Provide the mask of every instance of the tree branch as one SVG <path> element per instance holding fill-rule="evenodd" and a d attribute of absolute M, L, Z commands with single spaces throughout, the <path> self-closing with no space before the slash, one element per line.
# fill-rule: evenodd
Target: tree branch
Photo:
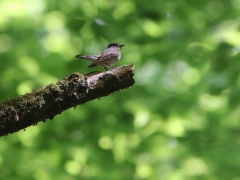
<path fill-rule="evenodd" d="M 133 75 L 134 75 L 134 65 L 127 65 L 115 68 L 106 72 L 99 72 L 91 73 L 84 75 L 77 73 L 73 73 L 61 79 L 55 84 L 51 84 L 37 89 L 30 93 L 20 96 L 16 98 L 9 99 L 1 103 L 0 104 L 0 136 L 6 135 L 10 133 L 16 132 L 29 126 L 34 125 L 41 121 L 45 121 L 48 119 L 52 119 L 58 114 L 59 114 L 65 110 L 78 105 L 83 104 L 91 100 L 106 96 L 116 91 L 132 86 L 134 83 Z"/>

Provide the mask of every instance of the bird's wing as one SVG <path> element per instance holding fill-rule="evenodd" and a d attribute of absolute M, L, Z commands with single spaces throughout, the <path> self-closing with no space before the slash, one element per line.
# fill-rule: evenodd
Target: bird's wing
<path fill-rule="evenodd" d="M 99 55 L 92 55 L 88 56 L 82 55 L 77 55 L 75 57 L 77 58 L 81 58 L 93 61 L 93 60 L 97 60 L 99 57 Z"/>
<path fill-rule="evenodd" d="M 115 59 L 120 55 L 117 53 L 107 51 L 103 51 L 101 55 L 99 57 L 97 61 L 100 62 L 107 60 L 114 59 Z"/>

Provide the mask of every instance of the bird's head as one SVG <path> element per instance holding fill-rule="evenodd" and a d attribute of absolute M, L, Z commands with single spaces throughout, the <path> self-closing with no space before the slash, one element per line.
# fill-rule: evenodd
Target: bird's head
<path fill-rule="evenodd" d="M 126 45 L 122 45 L 116 42 L 113 43 L 110 43 L 107 48 L 114 47 L 118 47 L 120 49 L 124 46 Z"/>

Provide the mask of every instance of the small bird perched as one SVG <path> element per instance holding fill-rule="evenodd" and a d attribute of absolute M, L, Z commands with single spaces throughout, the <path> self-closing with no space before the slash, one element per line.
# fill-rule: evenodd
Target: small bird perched
<path fill-rule="evenodd" d="M 77 58 L 81 58 L 84 59 L 89 60 L 93 63 L 87 67 L 90 67 L 88 68 L 98 66 L 104 67 L 107 71 L 108 69 L 106 68 L 111 68 L 120 60 L 121 56 L 121 52 L 120 49 L 125 45 L 122 45 L 118 43 L 114 42 L 115 43 L 110 43 L 107 48 L 107 49 L 103 51 L 100 55 L 91 55 L 87 56 L 83 55 L 78 55 L 74 56 Z"/>

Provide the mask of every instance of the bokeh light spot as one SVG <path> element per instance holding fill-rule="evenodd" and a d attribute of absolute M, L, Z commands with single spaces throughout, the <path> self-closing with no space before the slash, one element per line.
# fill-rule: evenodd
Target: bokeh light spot
<path fill-rule="evenodd" d="M 28 93 L 32 91 L 33 89 L 33 82 L 31 81 L 23 81 L 22 83 L 17 86 L 17 91 L 19 95 L 22 95 L 28 92 Z"/>
<path fill-rule="evenodd" d="M 192 176 L 199 175 L 207 174 L 209 170 L 208 171 L 209 167 L 207 165 L 202 159 L 194 157 L 190 157 L 192 158 L 187 159 L 184 163 L 183 165 L 184 169 L 189 175 L 194 175 Z"/>
<path fill-rule="evenodd" d="M 22 58 L 18 59 L 18 63 L 21 68 L 27 73 L 28 73 L 29 76 L 37 76 L 39 72 L 39 66 L 36 61 L 36 60 L 33 59 L 29 57 L 25 56 L 26 57 L 20 57 Z"/>
<path fill-rule="evenodd" d="M 80 173 L 81 167 L 80 163 L 76 161 L 72 161 L 74 160 L 70 161 L 67 161 L 65 165 L 65 169 L 68 173 L 72 175 L 76 175 Z"/>
<path fill-rule="evenodd" d="M 142 111 L 137 111 L 135 115 L 134 123 L 135 127 L 136 127 L 140 128 L 145 126 L 149 121 L 150 119 L 149 113 L 147 111 L 141 110 Z"/>
<path fill-rule="evenodd" d="M 181 77 L 182 77 L 182 79 L 185 83 L 189 85 L 193 85 L 199 82 L 200 78 L 200 73 L 197 69 L 193 68 L 189 68 L 185 70 Z"/>
<path fill-rule="evenodd" d="M 160 37 L 163 33 L 162 29 L 161 29 L 160 25 L 153 21 L 149 19 L 148 19 L 144 21 L 143 24 L 143 28 L 146 33 L 147 34 L 152 37 L 156 38 Z"/>
<path fill-rule="evenodd" d="M 119 20 L 117 19 L 121 19 L 126 16 L 135 11 L 135 4 L 131 1 L 118 1 L 118 5 L 116 9 L 113 13 L 113 15 L 114 19 Z"/>
<path fill-rule="evenodd" d="M 99 146 L 103 149 L 111 149 L 113 145 L 113 143 L 110 137 L 106 136 L 104 136 L 100 138 L 99 141 Z"/>
<path fill-rule="evenodd" d="M 140 178 L 141 179 L 149 178 L 150 177 L 152 173 L 152 169 L 150 165 L 148 164 L 139 164 L 138 166 L 137 164 L 136 171 L 137 174 Z"/>
<path fill-rule="evenodd" d="M 227 101 L 226 97 L 222 96 L 215 96 L 208 94 L 203 94 L 199 97 L 198 101 L 202 109 L 206 110 L 207 111 L 216 111 L 226 107 L 227 105 Z"/>
<path fill-rule="evenodd" d="M 127 143 L 126 134 L 122 133 L 119 133 L 115 135 L 114 142 L 113 150 L 114 154 L 114 157 L 117 162 L 123 162 L 125 160 L 127 151 L 126 147 Z"/>
<path fill-rule="evenodd" d="M 181 117 L 170 117 L 165 127 L 165 130 L 167 134 L 173 137 L 181 137 L 185 135 L 185 124 L 186 124 L 185 120 L 181 119 L 179 118 Z"/>

